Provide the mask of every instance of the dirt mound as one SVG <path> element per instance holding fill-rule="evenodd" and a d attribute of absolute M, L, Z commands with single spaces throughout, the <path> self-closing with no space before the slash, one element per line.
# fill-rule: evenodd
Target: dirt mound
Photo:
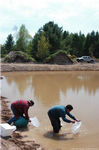
<path fill-rule="evenodd" d="M 62 51 L 60 51 L 58 52 L 54 54 L 53 54 L 45 60 L 46 63 L 53 64 L 64 65 L 69 64 L 73 64 L 73 61 L 67 56 L 66 52 Z"/>
<path fill-rule="evenodd" d="M 34 62 L 34 59 L 29 56 L 23 52 L 19 51 L 12 51 L 7 55 L 6 55 L 3 61 L 6 62 L 10 63 L 15 62 L 19 63 L 26 62 Z"/>

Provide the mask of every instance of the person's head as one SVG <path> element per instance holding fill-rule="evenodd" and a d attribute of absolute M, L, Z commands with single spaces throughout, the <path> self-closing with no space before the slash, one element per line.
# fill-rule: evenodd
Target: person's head
<path fill-rule="evenodd" d="M 34 101 L 33 100 L 29 100 L 29 102 L 28 100 L 29 106 L 33 106 L 34 105 Z"/>
<path fill-rule="evenodd" d="M 69 104 L 69 105 L 66 106 L 66 111 L 67 113 L 73 110 L 73 106 Z"/>

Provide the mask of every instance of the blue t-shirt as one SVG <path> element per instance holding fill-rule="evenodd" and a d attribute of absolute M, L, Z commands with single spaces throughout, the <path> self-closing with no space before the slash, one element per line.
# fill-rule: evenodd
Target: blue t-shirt
<path fill-rule="evenodd" d="M 76 119 L 70 112 L 66 113 L 66 107 L 61 105 L 58 105 L 51 107 L 50 110 L 49 110 L 54 118 L 60 118 L 61 117 L 63 121 L 70 123 L 71 123 L 71 120 L 69 120 L 66 118 L 66 114 L 67 115 L 74 120 L 76 120 Z"/>

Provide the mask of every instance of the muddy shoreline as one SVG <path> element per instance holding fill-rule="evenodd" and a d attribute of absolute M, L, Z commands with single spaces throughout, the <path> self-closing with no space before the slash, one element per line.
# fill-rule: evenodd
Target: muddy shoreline
<path fill-rule="evenodd" d="M 44 148 L 43 148 L 38 144 L 34 142 L 36 141 L 23 141 L 22 138 L 23 138 L 20 133 L 21 132 L 16 130 L 11 136 L 7 137 L 0 137 L 1 139 L 1 145 L 0 149 L 3 150 L 24 150 L 22 149 L 27 150 L 44 150 Z M 1 101 L 1 112 L 0 110 L 1 115 L 0 113 L 1 119 L 1 123 L 5 123 L 9 120 L 7 119 L 10 119 L 12 115 L 11 111 L 8 106 L 9 101 L 8 101 L 6 97 L 1 96 L 0 103 Z"/>
<path fill-rule="evenodd" d="M 1 65 L 1 72 L 5 72 L 20 71 L 99 71 L 99 62 L 97 62 L 92 64 L 90 63 L 77 63 L 70 65 L 58 65 L 42 64 L 24 64 L 20 63 L 22 64 L 10 63 L 10 64 L 8 63 L 4 64 L 3 62 Z"/>

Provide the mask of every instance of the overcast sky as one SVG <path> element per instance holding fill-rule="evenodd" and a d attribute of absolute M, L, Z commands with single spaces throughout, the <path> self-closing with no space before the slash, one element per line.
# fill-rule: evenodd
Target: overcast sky
<path fill-rule="evenodd" d="M 25 26 L 28 30 L 31 35 L 33 36 L 38 30 L 40 28 L 46 23 L 50 21 L 54 21 L 54 23 L 58 24 L 59 27 L 63 27 L 63 31 L 65 30 L 70 32 L 77 33 L 80 31 L 85 34 L 85 35 L 93 30 L 99 32 L 99 0 L 0 0 L 0 44 L 4 44 L 9 33 L 15 35 L 15 32 L 17 32 L 22 24 L 25 24 Z"/>

